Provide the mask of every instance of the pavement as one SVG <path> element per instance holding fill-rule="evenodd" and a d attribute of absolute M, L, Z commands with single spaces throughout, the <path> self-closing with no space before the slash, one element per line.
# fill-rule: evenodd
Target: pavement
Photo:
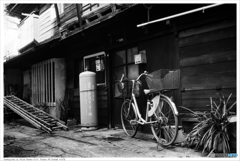
<path fill-rule="evenodd" d="M 63 158 L 67 159 L 72 158 L 113 158 L 111 159 L 118 158 L 176 158 L 174 159 L 183 158 L 203 158 L 201 152 L 190 148 L 178 146 L 172 146 L 168 148 L 164 148 L 158 147 L 156 141 L 152 139 L 152 135 L 138 132 L 136 136 L 133 138 L 126 136 L 122 129 L 111 129 L 103 128 L 91 131 L 87 130 L 81 130 L 78 126 L 73 127 L 68 131 L 55 131 L 54 134 L 49 134 L 30 126 L 25 125 L 21 123 L 4 123 L 4 158 L 16 158 L 20 157 L 25 158 Z"/>

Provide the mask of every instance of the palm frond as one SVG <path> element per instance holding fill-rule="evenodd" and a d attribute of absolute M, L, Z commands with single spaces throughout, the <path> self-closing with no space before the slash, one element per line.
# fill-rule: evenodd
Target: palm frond
<path fill-rule="evenodd" d="M 179 107 L 189 111 L 193 114 L 195 115 L 193 116 L 197 116 L 199 115 L 195 112 L 186 107 L 182 106 L 179 106 Z"/>
<path fill-rule="evenodd" d="M 229 111 L 236 105 L 235 101 L 229 108 L 229 102 L 232 95 L 232 94 L 225 98 L 223 94 L 218 94 L 222 97 L 219 98 L 219 103 L 215 102 L 211 96 L 210 99 L 210 106 L 211 110 L 210 113 L 205 112 L 207 111 L 201 113 L 195 112 L 187 108 L 183 107 L 181 107 L 191 112 L 200 122 L 197 123 L 193 128 L 191 132 L 187 136 L 193 145 L 194 142 L 196 144 L 195 149 L 197 149 L 201 147 L 203 148 L 202 153 L 207 152 L 209 152 L 208 156 L 212 154 L 214 152 L 222 152 L 227 153 L 231 152 L 230 146 L 229 143 L 230 140 L 229 135 L 232 133 L 229 133 L 228 128 L 229 123 L 228 120 L 228 116 L 230 113 Z M 232 135 L 236 137 L 236 135 L 232 134 Z"/>
<path fill-rule="evenodd" d="M 223 153 L 229 153 L 230 152 L 230 148 L 229 141 L 227 140 L 229 140 L 226 135 L 226 133 L 222 133 L 223 138 L 223 142 L 225 146 L 223 146 L 223 150 L 226 151 Z"/>
<path fill-rule="evenodd" d="M 236 101 L 228 108 L 227 112 L 228 112 L 233 108 L 236 103 Z"/>
<path fill-rule="evenodd" d="M 232 92 L 227 99 L 226 103 L 227 105 L 232 95 Z"/>
<path fill-rule="evenodd" d="M 215 149 L 212 149 L 210 153 L 209 153 L 207 157 L 210 157 L 212 153 L 213 153 Z"/>

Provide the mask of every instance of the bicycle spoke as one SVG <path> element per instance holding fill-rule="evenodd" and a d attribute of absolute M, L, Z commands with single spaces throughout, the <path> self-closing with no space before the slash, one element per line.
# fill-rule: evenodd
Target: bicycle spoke
<path fill-rule="evenodd" d="M 128 117 L 129 113 L 130 112 L 126 112 L 127 110 L 128 109 L 124 109 L 123 111 L 124 113 L 123 114 L 125 119 Z M 129 111 L 130 110 L 128 110 L 128 111 Z"/>
<path fill-rule="evenodd" d="M 138 128 L 138 124 L 133 124 L 132 120 L 135 120 L 135 115 L 134 110 L 132 106 L 130 101 L 125 101 L 122 106 L 121 109 L 121 117 L 122 125 L 124 130 L 127 135 L 133 137 L 136 133 Z"/>
<path fill-rule="evenodd" d="M 151 119 L 159 121 L 158 122 L 158 123 L 151 126 L 152 131 L 156 139 L 161 145 L 166 146 L 171 144 L 175 141 L 177 134 L 178 127 L 178 122 L 177 118 L 174 113 L 172 105 L 167 99 L 163 98 L 162 97 L 157 110 L 156 110 L 154 115 L 155 117 L 156 118 L 152 117 Z"/>

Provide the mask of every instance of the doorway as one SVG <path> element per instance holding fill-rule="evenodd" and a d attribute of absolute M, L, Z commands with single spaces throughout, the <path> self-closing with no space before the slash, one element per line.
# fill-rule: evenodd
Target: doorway
<path fill-rule="evenodd" d="M 139 65 L 135 64 L 134 61 L 134 55 L 138 54 L 138 47 L 128 47 L 130 48 L 126 48 L 119 50 L 117 50 L 113 52 L 112 60 L 112 72 L 113 80 L 112 78 L 113 87 L 115 88 L 112 88 L 113 92 L 113 111 L 114 123 L 115 127 L 122 127 L 121 122 L 120 114 L 121 106 L 124 100 L 123 98 L 130 95 L 130 88 L 123 89 L 123 91 L 120 91 L 117 86 L 117 85 L 123 74 L 128 78 L 130 79 L 134 79 L 138 77 L 139 75 Z M 139 100 L 139 96 L 137 96 L 137 100 Z"/>

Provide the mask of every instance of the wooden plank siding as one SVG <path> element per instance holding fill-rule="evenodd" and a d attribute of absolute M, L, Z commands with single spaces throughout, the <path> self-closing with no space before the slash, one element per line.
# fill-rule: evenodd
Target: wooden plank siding
<path fill-rule="evenodd" d="M 227 94 L 226 96 L 228 96 L 228 94 L 232 93 L 232 95 L 229 104 L 232 104 L 235 100 L 236 102 L 236 89 L 222 89 L 221 91 L 211 90 L 207 89 L 209 90 L 202 90 L 183 92 L 182 95 L 182 102 L 183 106 L 191 107 L 191 110 L 196 111 L 206 111 L 210 110 L 210 107 L 207 105 L 210 105 L 210 97 L 212 97 L 214 101 L 218 104 L 219 104 L 219 95 L 216 93 L 220 93 Z M 188 112 L 186 110 L 182 110 L 182 113 Z M 233 111 L 236 111 L 236 107 L 234 107 Z"/>
<path fill-rule="evenodd" d="M 210 97 L 212 97 L 218 102 L 219 97 L 216 93 L 220 93 L 227 97 L 232 93 L 230 104 L 236 101 L 236 19 L 231 17 L 224 20 L 217 21 L 179 32 L 179 51 L 180 59 L 181 77 L 182 89 L 189 89 L 182 93 L 182 105 L 191 109 L 194 111 L 207 111 L 211 109 L 205 105 L 210 105 Z M 183 113 L 188 111 L 182 110 Z M 236 111 L 235 107 L 232 111 Z"/>
<path fill-rule="evenodd" d="M 64 12 L 61 16 L 60 14 L 61 20 L 61 22 L 65 22 L 72 18 L 77 16 L 76 4 L 64 4 Z"/>
<path fill-rule="evenodd" d="M 97 100 L 98 116 L 98 120 L 99 126 L 102 126 L 107 127 L 108 125 L 108 106 L 107 91 L 103 89 L 100 85 L 98 88 L 97 86 Z"/>
<path fill-rule="evenodd" d="M 54 36 L 58 31 L 56 16 L 55 18 L 52 18 L 53 14 L 54 14 L 55 14 L 55 10 L 54 13 L 52 13 L 54 8 L 50 6 L 50 8 L 49 8 L 42 13 L 39 18 L 39 42 L 43 42 L 43 41 L 48 39 Z"/>
<path fill-rule="evenodd" d="M 52 37 L 53 37 L 60 33 L 59 32 L 58 25 L 55 14 L 55 10 L 53 5 L 46 5 L 42 10 L 39 18 L 39 42 L 42 42 L 51 38 Z M 61 24 L 62 24 L 73 18 L 76 18 L 77 16 L 76 4 L 64 4 L 64 11 L 61 15 L 60 13 L 60 18 Z M 107 4 L 100 4 L 95 6 L 94 6 L 90 9 L 84 11 L 82 15 L 83 16 L 88 14 L 99 8 Z M 83 8 L 86 7 L 87 4 L 83 4 Z"/>

